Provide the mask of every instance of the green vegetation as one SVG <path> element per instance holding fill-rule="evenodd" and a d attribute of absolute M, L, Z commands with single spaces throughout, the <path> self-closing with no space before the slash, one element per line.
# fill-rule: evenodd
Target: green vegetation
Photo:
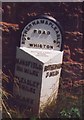
<path fill-rule="evenodd" d="M 82 118 L 82 109 L 83 105 L 82 101 L 84 97 L 82 93 L 82 85 L 80 83 L 76 85 L 76 84 L 69 88 L 69 86 L 65 87 L 65 84 L 64 86 L 62 80 L 60 80 L 60 84 L 57 100 L 55 99 L 54 98 L 50 105 L 47 104 L 42 112 L 40 113 L 39 117 L 42 118 Z M 3 115 L 4 119 L 5 117 L 7 118 L 11 118 L 11 119 L 17 116 L 17 117 L 21 117 L 23 116 L 18 109 L 19 108 L 14 108 L 14 106 L 10 106 L 13 104 L 10 104 L 12 100 L 14 100 L 15 99 L 13 95 L 6 89 L 3 87 L 2 95 L 3 95 L 2 103 L 3 109 Z M 3 75 L 3 82 L 4 80 L 5 84 L 8 84 L 9 83 L 9 79 L 10 77 L 4 74 Z M 36 120 L 36 117 L 31 117 L 31 120 Z M 75 92 L 76 89 L 76 94 Z"/>
<path fill-rule="evenodd" d="M 73 107 L 69 110 L 67 110 L 65 109 L 60 112 L 60 117 L 63 118 L 80 118 L 80 113 L 78 108 L 73 108 Z"/>

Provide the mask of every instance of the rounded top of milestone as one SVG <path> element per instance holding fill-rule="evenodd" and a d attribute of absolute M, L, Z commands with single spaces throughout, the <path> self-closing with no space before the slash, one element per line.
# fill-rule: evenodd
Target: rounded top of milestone
<path fill-rule="evenodd" d="M 42 16 L 38 17 L 33 20 L 26 25 L 23 30 L 21 36 L 21 41 L 20 46 L 23 47 L 31 48 L 42 49 L 48 49 L 53 50 L 51 49 L 56 50 L 61 50 L 62 42 L 62 33 L 61 28 L 59 24 L 53 17 L 49 16 Z"/>

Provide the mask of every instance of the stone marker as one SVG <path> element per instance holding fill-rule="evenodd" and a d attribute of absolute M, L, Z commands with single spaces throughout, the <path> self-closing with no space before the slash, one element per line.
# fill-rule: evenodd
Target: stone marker
<path fill-rule="evenodd" d="M 19 104 L 19 109 L 21 113 L 22 117 L 27 118 L 25 117 L 36 116 L 40 113 L 39 112 L 40 108 L 44 107 L 49 100 L 49 99 L 54 93 L 54 98 L 58 97 L 57 96 L 59 84 L 59 80 L 61 71 L 61 67 L 63 55 L 63 51 L 61 51 L 62 41 L 62 33 L 59 25 L 57 21 L 53 18 L 49 16 L 42 16 L 38 18 L 37 18 L 26 25 L 27 26 L 23 29 L 21 37 L 21 43 L 19 49 L 17 46 L 16 59 L 15 71 L 16 83 L 19 85 L 14 85 L 14 94 L 16 97 Z"/>

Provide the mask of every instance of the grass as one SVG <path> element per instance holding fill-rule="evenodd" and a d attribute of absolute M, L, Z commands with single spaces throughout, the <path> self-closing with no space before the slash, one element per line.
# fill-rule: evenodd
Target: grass
<path fill-rule="evenodd" d="M 62 78 L 60 81 L 59 92 L 58 90 L 58 95 L 57 99 L 53 99 L 53 101 L 49 103 L 49 102 L 47 103 L 42 112 L 40 112 L 39 117 L 40 118 L 62 118 L 60 117 L 64 118 L 66 117 L 71 118 L 69 117 L 73 118 L 77 117 L 78 118 L 82 118 L 82 109 L 84 105 L 83 100 L 84 100 L 84 96 L 82 92 L 83 90 L 83 85 L 84 83 L 81 82 L 77 83 L 79 82 L 74 82 L 72 86 L 67 85 L 68 86 L 64 85 Z M 6 84 L 2 87 L 2 102 L 3 114 L 3 118 L 9 118 L 13 119 L 15 116 L 20 117 L 22 117 L 23 116 L 18 109 L 16 105 L 16 108 L 10 104 L 12 100 L 14 100 L 15 99 L 13 95 L 8 91 L 6 87 L 5 87 L 7 83 L 8 85 L 10 81 L 10 79 L 9 81 L 10 76 L 6 75 L 4 73 L 2 74 L 3 82 L 4 83 Z M 40 109 L 42 109 L 41 107 Z M 68 81 L 67 82 L 68 84 Z"/>
<path fill-rule="evenodd" d="M 80 118 L 82 119 L 82 109 L 84 105 L 83 104 L 84 94 L 83 96 L 82 90 L 83 92 L 82 84 L 79 83 L 79 85 L 75 84 L 74 83 L 72 87 L 67 86 L 66 88 L 63 84 L 61 79 L 60 84 L 58 95 L 57 100 L 52 101 L 52 103 L 50 105 L 46 106 L 43 112 L 42 114 L 41 112 L 41 117 L 46 118 L 46 117 L 51 118 L 59 118 L 64 117 L 64 118 L 66 117 L 62 114 L 64 110 L 65 114 L 66 112 L 68 119 L 69 117 L 68 113 L 70 113 L 70 117 L 73 118 L 71 117 Z M 74 115 L 72 117 L 72 112 L 71 114 L 72 109 L 74 111 Z"/>

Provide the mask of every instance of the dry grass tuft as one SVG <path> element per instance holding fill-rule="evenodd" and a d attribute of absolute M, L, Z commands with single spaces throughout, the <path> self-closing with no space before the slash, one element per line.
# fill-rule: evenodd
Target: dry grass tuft
<path fill-rule="evenodd" d="M 82 92 L 81 88 L 84 83 L 82 80 L 78 81 L 74 81 L 73 86 L 69 85 L 68 80 L 66 84 L 64 84 L 64 81 L 60 80 L 60 85 L 58 93 L 58 97 L 56 99 L 57 94 L 56 96 L 57 91 L 54 90 L 52 96 L 50 96 L 46 103 L 41 106 L 40 107 L 40 111 L 39 118 L 51 118 L 55 117 L 56 118 L 60 117 L 59 113 L 64 109 L 69 109 L 73 107 L 74 106 L 76 106 L 80 111 L 82 117 L 82 110 L 81 106 L 82 108 L 81 98 L 84 97 L 82 94 Z M 6 86 L 2 86 L 2 89 L 0 89 L 0 94 L 2 94 L 2 99 L 0 99 L 0 108 L 1 112 L 3 107 L 3 118 L 8 118 L 12 119 L 17 116 L 17 118 L 22 117 L 25 115 L 22 115 L 17 107 L 18 106 L 12 106 L 11 102 L 9 102 L 16 99 L 15 96 L 14 96 L 9 92 L 11 91 L 6 90 L 8 89 L 4 87 Z M 6 82 L 4 83 L 7 84 L 10 82 L 9 78 L 10 78 L 9 76 L 4 74 L 3 72 L 2 75 L 2 82 Z M 14 78 L 15 83 L 18 88 L 17 82 L 17 79 Z M 79 93 L 79 94 L 75 94 L 75 90 Z M 10 73 L 12 76 L 11 72 Z M 2 108 L 1 106 L 2 103 Z"/>

